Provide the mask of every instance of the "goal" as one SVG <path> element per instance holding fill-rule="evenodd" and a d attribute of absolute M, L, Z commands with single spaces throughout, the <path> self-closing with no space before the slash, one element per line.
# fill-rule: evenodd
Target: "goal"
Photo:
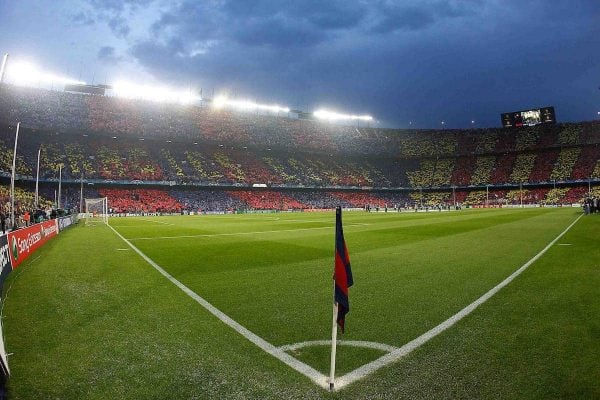
<path fill-rule="evenodd" d="M 102 198 L 85 198 L 85 225 L 90 225 L 103 223 L 104 224 L 108 224 L 108 201 L 106 197 Z"/>

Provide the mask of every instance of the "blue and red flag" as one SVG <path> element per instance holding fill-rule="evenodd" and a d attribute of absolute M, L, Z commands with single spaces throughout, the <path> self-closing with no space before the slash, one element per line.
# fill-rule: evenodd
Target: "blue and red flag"
<path fill-rule="evenodd" d="M 336 228 L 335 251 L 335 263 L 334 274 L 335 288 L 334 301 L 338 304 L 337 322 L 343 334 L 345 322 L 345 317 L 349 310 L 349 305 L 348 288 L 353 285 L 353 280 L 350 261 L 343 233 L 341 207 L 336 207 Z"/>

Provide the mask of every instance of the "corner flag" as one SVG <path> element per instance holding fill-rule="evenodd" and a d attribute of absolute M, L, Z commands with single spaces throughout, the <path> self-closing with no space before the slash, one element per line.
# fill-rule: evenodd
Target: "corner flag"
<path fill-rule="evenodd" d="M 350 308 L 349 305 L 348 288 L 353 285 L 353 280 L 350 261 L 343 233 L 341 207 L 336 207 L 336 227 L 335 250 L 335 265 L 334 272 L 335 290 L 334 299 L 337 304 L 337 322 L 343 334 L 344 333 L 345 317 Z"/>
<path fill-rule="evenodd" d="M 335 259 L 333 281 L 334 279 L 334 299 L 332 313 L 332 329 L 331 352 L 330 374 L 329 385 L 330 391 L 334 391 L 336 353 L 337 335 L 337 328 L 338 324 L 343 334 L 345 325 L 345 317 L 349 310 L 349 305 L 348 288 L 353 285 L 353 280 L 350 262 L 346 245 L 344 238 L 342 225 L 341 206 L 336 207 L 336 226 L 335 249 Z"/>

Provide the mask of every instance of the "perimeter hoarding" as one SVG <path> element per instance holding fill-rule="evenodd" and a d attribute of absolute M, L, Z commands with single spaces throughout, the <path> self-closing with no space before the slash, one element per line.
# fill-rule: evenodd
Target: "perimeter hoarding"
<path fill-rule="evenodd" d="M 13 270 L 15 269 L 35 251 L 50 239 L 58 234 L 58 220 L 50 220 L 22 229 L 8 233 L 8 241 L 11 261 Z"/>
<path fill-rule="evenodd" d="M 1 267 L 0 276 L 0 293 L 2 293 L 3 285 L 4 282 L 12 270 L 11 262 L 9 252 L 9 248 L 8 244 L 7 235 L 2 235 L 0 238 L 0 269 Z M 8 376 L 10 374 L 10 370 L 8 364 L 7 355 L 4 344 L 2 326 L 0 318 L 0 365 L 1 371 L 4 376 Z"/>

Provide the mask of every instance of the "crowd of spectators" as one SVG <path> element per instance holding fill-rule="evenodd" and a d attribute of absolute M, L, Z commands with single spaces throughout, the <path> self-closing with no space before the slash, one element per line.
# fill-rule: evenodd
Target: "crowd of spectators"
<path fill-rule="evenodd" d="M 355 207 L 361 208 L 366 206 L 377 207 L 385 207 L 387 203 L 386 200 L 380 198 L 374 194 L 362 192 L 334 192 L 333 195 L 341 199 Z"/>
<path fill-rule="evenodd" d="M 20 136 L 16 167 L 17 174 L 34 180 L 38 149 L 40 152 L 40 179 L 47 180 L 87 180 L 142 182 L 174 182 L 178 184 L 188 184 L 249 186 L 255 184 L 265 184 L 272 187 L 286 186 L 324 188 L 345 187 L 378 188 L 411 187 L 416 188 L 489 185 L 579 180 L 600 177 L 600 147 L 596 145 L 556 148 L 525 152 L 438 158 L 400 158 L 335 156 L 308 152 L 300 153 L 228 146 L 195 142 L 191 143 L 152 139 L 144 141 L 100 136 L 59 134 L 25 129 Z M 9 174 L 12 164 L 12 131 L 5 126 L 0 132 L 0 173 Z"/>
<path fill-rule="evenodd" d="M 600 146 L 587 146 L 582 148 L 573 168 L 571 175 L 573 179 L 578 180 L 588 179 L 592 177 L 600 178 L 600 171 L 597 167 L 598 163 L 600 160 Z"/>
<path fill-rule="evenodd" d="M 529 177 L 533 169 L 534 164 L 536 159 L 536 153 L 519 153 L 516 158 L 513 165 L 511 174 L 508 182 L 528 182 Z"/>
<path fill-rule="evenodd" d="M 35 192 L 26 187 L 15 187 L 14 198 L 14 220 L 10 218 L 11 212 L 10 185 L 0 185 L 0 220 L 4 221 L 0 230 L 0 235 L 11 229 L 12 230 L 27 226 L 33 223 L 39 222 L 52 216 L 56 217 L 56 213 L 54 205 L 47 197 L 40 195 L 36 205 L 35 196 Z"/>
<path fill-rule="evenodd" d="M 169 195 L 175 199 L 181 205 L 183 209 L 192 212 L 207 212 L 230 211 L 247 207 L 245 203 L 239 199 L 231 195 L 229 191 L 221 190 L 202 189 L 204 190 L 170 190 Z"/>
<path fill-rule="evenodd" d="M 552 174 L 558 164 L 558 160 L 560 153 L 558 149 L 551 149 L 549 150 L 544 150 L 537 152 L 532 170 L 527 180 L 529 182 L 547 182 L 552 179 Z"/>
<path fill-rule="evenodd" d="M 581 152 L 581 148 L 572 147 L 562 149 L 554 165 L 554 167 L 550 175 L 550 179 L 560 181 L 565 181 L 571 178 L 576 163 L 579 157 Z"/>
<path fill-rule="evenodd" d="M 333 209 L 338 206 L 346 208 L 350 207 L 354 207 L 353 204 L 335 195 L 334 192 L 326 191 L 306 190 L 301 191 L 295 191 L 287 195 L 291 195 L 300 202 L 308 206 L 313 209 Z"/>
<path fill-rule="evenodd" d="M 500 129 L 428 130 L 398 129 L 387 129 L 365 126 L 344 126 L 320 121 L 299 119 L 287 113 L 264 115 L 257 112 L 237 112 L 225 109 L 216 109 L 208 105 L 181 105 L 107 96 L 87 95 L 60 91 L 18 87 L 3 83 L 0 101 L 0 115 L 3 123 L 14 124 L 19 121 L 28 128 L 58 132 L 94 133 L 141 138 L 162 138 L 211 141 L 216 143 L 277 149 L 344 153 L 343 154 L 413 158 L 437 158 L 510 152 L 532 151 L 550 147 L 559 147 L 600 143 L 600 128 L 596 122 L 575 124 L 545 125 L 508 130 Z"/>
<path fill-rule="evenodd" d="M 300 202 L 292 197 L 281 191 L 263 190 L 258 191 L 244 190 L 230 191 L 230 196 L 237 198 L 247 205 L 248 208 L 256 210 L 276 210 L 305 209 L 310 208 L 309 206 Z"/>
<path fill-rule="evenodd" d="M 475 167 L 471 176 L 470 183 L 474 185 L 484 185 L 493 182 L 491 178 L 492 172 L 494 167 L 496 163 L 496 156 L 481 156 L 476 159 Z"/>
<path fill-rule="evenodd" d="M 464 156 L 456 158 L 456 163 L 453 169 L 452 175 L 449 181 L 452 185 L 461 186 L 466 186 L 472 183 L 473 173 L 477 164 L 477 159 L 473 156 Z"/>
<path fill-rule="evenodd" d="M 177 190 L 105 188 L 95 189 L 86 187 L 82 193 L 75 187 L 63 188 L 60 203 L 60 209 L 73 214 L 85 210 L 85 198 L 108 197 L 109 212 L 114 214 L 125 213 L 139 214 L 158 213 L 189 213 L 234 212 L 253 210 L 296 210 L 333 209 L 338 206 L 346 208 L 359 208 L 372 211 L 387 211 L 423 209 L 447 209 L 455 206 L 470 207 L 496 207 L 510 205 L 514 206 L 538 204 L 549 206 L 580 203 L 588 196 L 588 186 L 571 187 L 546 188 L 471 190 L 450 191 L 366 192 L 326 190 L 287 190 L 281 191 L 269 190 L 203 189 Z M 29 187 L 17 187 L 15 193 L 15 209 L 17 213 L 17 226 L 22 226 L 24 222 L 23 217 L 27 212 L 33 215 L 35 211 L 34 188 Z M 40 199 L 38 208 L 45 211 L 46 215 L 57 209 L 57 192 L 54 187 L 47 185 L 40 188 Z M 0 185 L 0 210 L 7 214 L 9 209 L 9 186 Z M 600 194 L 600 186 L 592 187 L 592 193 Z"/>
<path fill-rule="evenodd" d="M 154 189 L 133 189 L 111 188 L 103 188 L 98 190 L 100 197 L 108 197 L 109 212 L 116 213 L 164 213 L 181 212 L 183 208 L 181 204 L 164 190 Z"/>
<path fill-rule="evenodd" d="M 343 204 L 381 206 L 402 201 L 398 198 L 352 191 L 338 191 L 339 188 L 356 189 L 412 188 L 417 189 L 458 187 L 461 202 L 476 204 L 481 201 L 481 187 L 508 184 L 600 180 L 600 122 L 535 126 L 516 129 L 406 130 L 359 126 L 344 126 L 311 120 L 300 120 L 287 114 L 267 115 L 194 105 L 185 106 L 103 96 L 96 96 L 3 85 L 0 100 L 0 177 L 10 177 L 15 122 L 22 122 L 15 170 L 19 179 L 35 180 L 38 149 L 40 153 L 40 177 L 43 182 L 55 182 L 60 178 L 68 184 L 84 180 L 106 185 L 144 183 L 163 187 L 192 185 L 196 187 L 219 186 L 212 193 L 161 189 L 147 196 L 149 190 L 129 191 L 114 188 L 102 189 L 118 210 L 151 212 L 156 210 L 261 208 L 321 208 L 339 202 Z M 578 196 L 572 190 L 545 191 L 532 188 L 525 193 L 518 190 L 519 200 L 553 203 Z M 430 204 L 454 202 L 450 192 L 415 192 L 403 201 Z M 515 191 L 501 192 L 493 189 L 495 202 L 515 203 Z M 79 203 L 74 191 L 64 193 L 65 204 Z M 240 190 L 254 186 L 268 186 L 268 191 Z M 297 192 L 279 192 L 278 188 L 304 188 Z"/>

